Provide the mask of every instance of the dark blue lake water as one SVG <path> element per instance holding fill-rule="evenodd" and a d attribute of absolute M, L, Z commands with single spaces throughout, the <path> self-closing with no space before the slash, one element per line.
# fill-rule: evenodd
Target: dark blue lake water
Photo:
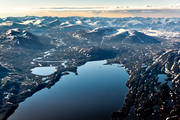
<path fill-rule="evenodd" d="M 127 95 L 128 89 L 125 84 L 129 76 L 124 67 L 120 67 L 122 66 L 117 64 L 111 65 L 104 65 L 105 61 L 92 61 L 94 62 L 89 62 L 82 66 L 78 67 L 78 75 L 73 74 L 75 73 L 70 73 L 70 75 L 63 76 L 51 89 L 44 89 L 36 93 L 31 97 L 26 99 L 25 102 L 21 103 L 19 107 L 11 117 L 7 120 L 106 120 L 110 119 L 112 112 L 117 110 L 123 106 L 124 100 L 126 93 Z"/>

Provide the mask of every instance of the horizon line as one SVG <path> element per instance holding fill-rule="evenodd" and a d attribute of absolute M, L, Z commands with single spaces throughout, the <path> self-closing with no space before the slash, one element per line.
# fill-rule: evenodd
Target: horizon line
<path fill-rule="evenodd" d="M 91 7 L 87 8 L 89 9 L 83 7 L 79 8 L 75 8 L 73 7 L 72 9 L 69 7 L 58 8 L 60 7 L 56 8 L 42 8 L 34 9 L 14 8 L 10 10 L 9 11 L 2 8 L 0 8 L 0 17 L 11 17 L 32 16 L 45 16 L 69 17 L 77 16 L 82 17 L 107 17 L 111 18 L 118 17 L 158 17 L 180 17 L 180 8 L 162 8 L 154 9 L 156 8 L 147 9 L 143 8 L 125 9 L 101 9 L 96 7 L 96 9 L 94 9 Z"/>

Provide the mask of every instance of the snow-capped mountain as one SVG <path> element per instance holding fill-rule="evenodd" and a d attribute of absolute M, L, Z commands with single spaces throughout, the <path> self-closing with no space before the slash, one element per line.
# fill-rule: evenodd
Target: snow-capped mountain
<path fill-rule="evenodd" d="M 117 32 L 118 31 L 114 28 L 94 28 L 96 29 L 88 30 L 79 30 L 74 33 L 73 34 L 74 37 L 78 39 L 81 39 L 95 41 L 100 41 L 104 38 L 103 37 L 111 35 Z"/>
<path fill-rule="evenodd" d="M 17 47 L 33 48 L 40 48 L 44 46 L 42 42 L 41 42 L 39 37 L 25 30 L 16 28 L 14 29 L 10 29 L 5 32 L 4 33 L 0 35 L 0 41 L 2 45 L 9 45 Z"/>
<path fill-rule="evenodd" d="M 146 33 L 139 32 L 135 30 L 115 29 L 117 28 L 94 28 L 96 29 L 85 31 L 78 31 L 73 34 L 74 37 L 78 39 L 85 40 L 96 41 L 100 41 L 102 40 L 112 42 L 129 43 L 136 43 L 147 44 L 160 43 L 159 38 L 150 36 L 145 34 Z"/>
<path fill-rule="evenodd" d="M 123 32 L 115 36 L 109 37 L 108 38 L 109 41 L 114 42 L 130 43 L 134 43 L 147 44 L 151 44 L 160 43 L 160 40 L 159 42 L 158 38 L 150 36 L 147 35 L 141 32 L 135 31 L 126 31 L 124 32 Z"/>
<path fill-rule="evenodd" d="M 40 32 L 37 34 L 41 34 L 47 31 L 46 28 L 52 29 L 56 28 L 57 29 L 74 29 L 76 28 L 80 30 L 82 29 L 77 27 L 85 27 L 91 30 L 98 28 L 97 30 L 100 30 L 100 28 L 114 28 L 132 30 L 142 31 L 146 30 L 147 34 L 151 34 L 151 31 L 148 30 L 158 31 L 156 32 L 160 33 L 156 35 L 160 35 L 161 32 L 162 33 L 173 32 L 180 33 L 180 18 L 145 18 L 141 17 L 127 18 L 95 18 L 71 17 L 64 18 L 54 17 L 37 17 L 34 16 L 30 17 L 17 17 L 15 18 L 11 17 L 5 18 L 0 20 L 0 32 L 2 31 L 3 32 L 9 29 L 18 28 L 30 30 L 33 33 Z M 166 37 L 167 36 L 162 36 L 164 37 Z M 161 36 L 157 36 L 160 37 L 162 37 Z"/>

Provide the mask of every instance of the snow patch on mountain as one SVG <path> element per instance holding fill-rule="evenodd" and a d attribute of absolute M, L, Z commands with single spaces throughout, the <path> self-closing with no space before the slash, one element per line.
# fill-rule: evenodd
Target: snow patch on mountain
<path fill-rule="evenodd" d="M 38 25 L 42 23 L 42 20 L 36 20 L 34 23 L 34 25 Z"/>
<path fill-rule="evenodd" d="M 75 24 L 77 24 L 81 25 L 82 23 L 83 22 L 79 20 L 75 22 L 77 23 Z"/>
<path fill-rule="evenodd" d="M 12 26 L 13 24 L 13 22 L 9 21 L 4 22 L 0 23 L 0 26 Z"/>
<path fill-rule="evenodd" d="M 132 21 L 128 21 L 127 24 L 135 25 L 140 24 L 142 24 L 142 22 L 137 20 L 130 20 Z"/>
<path fill-rule="evenodd" d="M 67 21 L 65 22 L 64 22 L 60 24 L 60 28 L 70 27 L 74 25 L 72 24 L 68 21 Z"/>
<path fill-rule="evenodd" d="M 18 24 L 22 24 L 25 25 L 30 24 L 34 22 L 34 20 L 29 20 L 25 21 L 21 23 Z"/>
<path fill-rule="evenodd" d="M 108 38 L 116 36 L 122 33 L 128 31 L 125 29 L 117 29 L 116 32 L 106 36 L 104 36 L 104 38 Z"/>
<path fill-rule="evenodd" d="M 179 39 L 180 35 L 180 32 L 164 31 L 158 30 L 153 30 L 149 29 L 151 30 L 145 30 L 141 31 L 148 35 L 153 36 L 155 36 L 165 38 L 174 38 L 178 37 Z"/>
<path fill-rule="evenodd" d="M 20 23 L 18 24 L 27 25 L 29 24 L 38 25 L 42 23 L 42 20 L 40 19 L 36 19 L 38 20 L 34 19 L 32 20 L 27 20 Z"/>

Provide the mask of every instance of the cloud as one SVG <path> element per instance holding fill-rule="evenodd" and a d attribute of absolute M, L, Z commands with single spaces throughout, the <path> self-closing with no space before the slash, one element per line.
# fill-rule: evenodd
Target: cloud
<path fill-rule="evenodd" d="M 151 8 L 153 6 L 151 5 L 146 5 L 147 8 Z"/>
<path fill-rule="evenodd" d="M 51 16 L 66 17 L 73 16 L 92 17 L 134 17 L 180 17 L 180 9 L 173 8 L 169 9 L 156 9 L 154 8 L 150 5 L 146 6 L 145 7 L 145 8 L 138 9 L 117 7 L 118 6 L 100 7 L 55 7 L 37 8 L 32 9 L 24 8 L 16 8 L 10 9 L 0 8 L 0 17 L 15 16 Z M 178 7 L 179 7 L 179 5 L 175 6 Z"/>

